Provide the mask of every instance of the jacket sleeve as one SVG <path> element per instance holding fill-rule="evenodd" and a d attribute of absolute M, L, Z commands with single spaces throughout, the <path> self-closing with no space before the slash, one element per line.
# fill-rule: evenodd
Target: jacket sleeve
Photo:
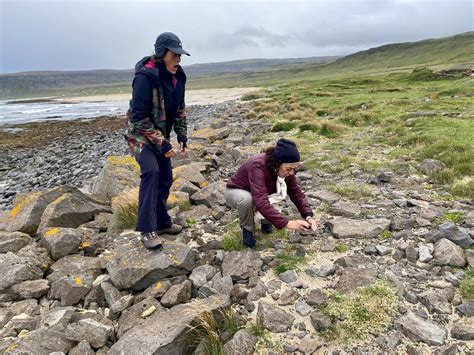
<path fill-rule="evenodd" d="M 132 108 L 131 119 L 133 120 L 135 131 L 147 139 L 156 150 L 160 153 L 165 153 L 171 149 L 171 145 L 165 140 L 163 135 L 160 130 L 155 127 L 151 119 L 153 103 L 153 88 L 147 77 L 144 75 L 136 75 L 133 82 Z"/>
<path fill-rule="evenodd" d="M 263 216 L 267 220 L 271 223 L 278 229 L 282 229 L 288 224 L 289 220 L 280 212 L 269 203 L 268 191 L 265 182 L 265 176 L 264 167 L 258 164 L 254 164 L 249 171 L 249 175 L 250 191 L 256 208 Z"/>
<path fill-rule="evenodd" d="M 305 218 L 309 216 L 313 216 L 313 212 L 308 202 L 297 181 L 295 176 L 291 175 L 286 179 L 288 195 L 297 208 L 301 216 Z"/>
<path fill-rule="evenodd" d="M 186 143 L 187 139 L 187 118 L 185 104 L 185 89 L 183 89 L 183 94 L 181 100 L 181 102 L 179 102 L 177 114 L 175 120 L 174 126 L 174 130 L 178 138 L 178 142 L 182 142 Z"/>

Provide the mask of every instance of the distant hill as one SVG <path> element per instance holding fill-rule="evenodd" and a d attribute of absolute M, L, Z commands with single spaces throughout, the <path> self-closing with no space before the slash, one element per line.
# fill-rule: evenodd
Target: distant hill
<path fill-rule="evenodd" d="M 37 71 L 6 74 L 0 74 L 0 96 L 9 97 L 34 95 L 40 93 L 46 93 L 57 94 L 59 89 L 76 89 L 97 87 L 118 86 L 130 86 L 134 72 L 133 70 L 103 70 L 73 71 Z M 341 57 L 334 56 L 329 57 L 290 58 L 278 59 L 252 59 L 213 63 L 197 64 L 187 66 L 183 66 L 189 78 L 225 73 L 236 73 L 251 72 L 266 69 L 274 69 L 287 65 L 321 63 L 335 60 Z"/>
<path fill-rule="evenodd" d="M 217 63 L 195 64 L 184 67 L 189 79 L 189 87 L 196 88 L 267 85 L 299 80 L 332 76 L 349 76 L 363 73 L 408 70 L 422 66 L 438 68 L 474 68 L 474 31 L 447 37 L 413 42 L 389 44 L 361 51 L 342 57 L 322 57 L 275 59 L 250 59 Z M 93 92 L 102 93 L 129 91 L 133 74 L 133 70 L 93 70 L 91 71 L 70 71 L 26 72 L 0 75 L 0 95 L 5 98 L 56 95 L 67 92 L 82 93 L 92 93 L 89 89 L 94 88 Z"/>

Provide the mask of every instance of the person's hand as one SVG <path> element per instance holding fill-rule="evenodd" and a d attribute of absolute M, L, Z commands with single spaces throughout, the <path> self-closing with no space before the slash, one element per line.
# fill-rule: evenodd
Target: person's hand
<path fill-rule="evenodd" d="M 311 217 L 309 217 L 305 220 L 311 225 L 311 229 L 314 231 L 316 231 L 317 227 L 317 223 L 315 219 Z"/>
<path fill-rule="evenodd" d="M 309 232 L 307 231 L 311 229 L 311 224 L 306 221 L 302 220 L 290 220 L 286 226 L 287 229 L 294 230 L 298 232 Z"/>
<path fill-rule="evenodd" d="M 186 153 L 186 144 L 182 142 L 180 144 L 180 153 L 183 157 Z"/>
<path fill-rule="evenodd" d="M 172 148 L 163 155 L 167 158 L 172 158 L 176 156 L 176 153 L 173 148 Z"/>

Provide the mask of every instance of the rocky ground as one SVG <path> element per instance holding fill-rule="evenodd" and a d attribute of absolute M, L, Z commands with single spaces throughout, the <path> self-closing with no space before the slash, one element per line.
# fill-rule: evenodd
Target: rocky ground
<path fill-rule="evenodd" d="M 425 187 L 423 174 L 440 167 L 437 161 L 409 162 L 397 171 L 381 170 L 374 174 L 354 166 L 334 174 L 317 168 L 299 172 L 297 176 L 316 213 L 320 228 L 313 236 L 278 232 L 266 237 L 260 234 L 256 250 L 245 250 L 235 242 L 235 213 L 226 209 L 223 197 L 225 181 L 245 159 L 275 141 L 277 134 L 269 134 L 267 124 L 256 118 L 247 118 L 251 103 L 227 103 L 218 106 L 194 108 L 190 113 L 193 129 L 189 154 L 174 160 L 175 181 L 170 201 L 173 219 L 187 228 L 177 237 L 163 236 L 164 248 L 161 252 L 143 249 L 136 232 L 124 228 L 136 204 L 138 169 L 132 159 L 120 156 L 126 152 L 119 132 L 112 132 L 87 139 L 74 135 L 34 150 L 9 152 L 2 158 L 4 189 L 3 207 L 10 207 L 12 192 L 43 188 L 31 193 L 15 194 L 14 206 L 2 215 L 0 238 L 0 267 L 8 271 L 0 276 L 0 318 L 1 334 L 0 349 L 7 354 L 47 354 L 51 353 L 90 354 L 156 353 L 169 354 L 283 354 L 374 354 L 397 353 L 422 354 L 459 354 L 472 352 L 474 329 L 472 322 L 474 311 L 472 276 L 466 267 L 474 264 L 472 244 L 474 221 L 472 202 L 443 197 Z M 282 211 L 291 216 L 297 214 L 289 201 Z M 380 147 L 367 147 L 367 155 L 380 151 Z"/>

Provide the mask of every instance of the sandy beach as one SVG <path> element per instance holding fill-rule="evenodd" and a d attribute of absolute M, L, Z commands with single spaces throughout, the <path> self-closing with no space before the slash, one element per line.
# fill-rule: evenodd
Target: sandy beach
<path fill-rule="evenodd" d="M 208 89 L 186 90 L 186 105 L 203 105 L 216 104 L 231 100 L 235 100 L 244 95 L 261 90 L 259 87 L 247 87 L 243 88 L 230 88 Z M 130 92 L 125 94 L 96 95 L 88 96 L 83 96 L 59 98 L 55 98 L 54 100 L 60 102 L 71 102 L 75 103 L 82 102 L 120 101 L 128 101 L 131 97 Z"/>

